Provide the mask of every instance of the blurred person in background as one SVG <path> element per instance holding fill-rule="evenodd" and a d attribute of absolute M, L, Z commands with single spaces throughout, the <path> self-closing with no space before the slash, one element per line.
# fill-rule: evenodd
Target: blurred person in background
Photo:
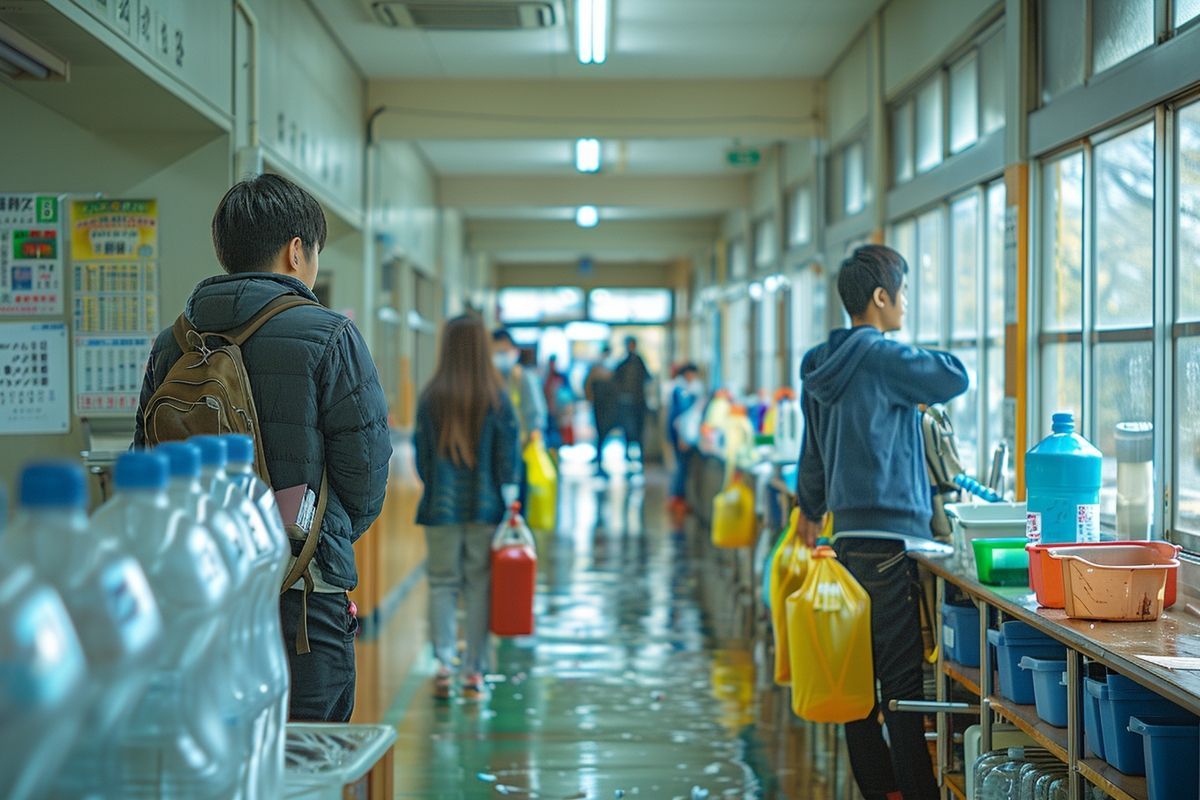
<path fill-rule="evenodd" d="M 698 367 L 689 361 L 677 369 L 670 396 L 666 435 L 675 456 L 675 467 L 671 479 L 668 505 L 674 517 L 680 519 L 687 513 L 686 489 L 691 451 L 698 442 L 703 403 L 704 387 L 700 380 Z"/>
<path fill-rule="evenodd" d="M 519 424 L 513 406 L 491 361 L 486 328 L 476 315 L 463 315 L 446 322 L 436 372 L 421 394 L 416 417 L 415 449 L 417 469 L 424 487 L 415 522 L 425 527 L 428 550 L 427 573 L 430 590 L 430 632 L 438 669 L 434 679 L 434 695 L 442 700 L 450 697 L 456 666 L 461 666 L 463 699 L 481 699 L 487 694 L 483 677 L 490 665 L 489 639 L 492 536 L 505 514 L 506 504 L 517 497 Z M 466 653 L 460 663 L 458 656 L 457 611 L 459 595 L 464 596 Z"/>
<path fill-rule="evenodd" d="M 611 365 L 612 347 L 606 342 L 602 348 L 600 356 L 591 366 L 585 379 L 584 390 L 585 397 L 592 407 L 597 437 L 595 461 L 597 474 L 601 476 L 605 474 L 603 467 L 602 454 L 604 443 L 609 433 L 617 427 L 617 411 L 616 388 L 613 382 L 613 370 Z"/>
<path fill-rule="evenodd" d="M 635 336 L 627 336 L 624 343 L 626 355 L 614 372 L 613 380 L 616 390 L 618 423 L 624 431 L 626 439 L 626 462 L 631 467 L 642 460 L 642 440 L 646 414 L 646 386 L 651 377 L 645 363 L 637 352 L 638 342 Z"/>
<path fill-rule="evenodd" d="M 552 354 L 548 360 L 546 374 L 542 388 L 547 411 L 546 442 L 549 448 L 556 449 L 565 443 L 565 437 L 563 432 L 564 424 L 569 426 L 572 397 L 565 374 L 558 369 L 557 356 Z"/>
<path fill-rule="evenodd" d="M 505 390 L 514 409 L 520 426 L 520 443 L 523 448 L 533 436 L 541 436 L 546 424 L 546 409 L 544 397 L 538 383 L 537 373 L 521 363 L 522 353 L 508 330 L 501 328 L 492 332 L 493 363 L 502 378 Z"/>

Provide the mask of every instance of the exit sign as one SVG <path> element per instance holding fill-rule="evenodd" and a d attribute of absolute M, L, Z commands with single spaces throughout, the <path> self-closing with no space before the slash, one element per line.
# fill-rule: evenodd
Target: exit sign
<path fill-rule="evenodd" d="M 756 166 L 761 162 L 761 152 L 756 148 L 734 148 L 726 151 L 726 160 L 732 166 L 740 167 L 747 166 L 751 167 Z"/>

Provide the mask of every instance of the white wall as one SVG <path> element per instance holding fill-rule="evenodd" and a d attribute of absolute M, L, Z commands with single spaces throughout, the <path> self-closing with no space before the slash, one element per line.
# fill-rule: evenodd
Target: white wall
<path fill-rule="evenodd" d="M 864 35 L 858 38 L 841 56 L 828 77 L 827 96 L 828 129 L 827 136 L 830 143 L 840 143 L 866 121 L 869 112 L 868 47 L 868 38 Z"/>

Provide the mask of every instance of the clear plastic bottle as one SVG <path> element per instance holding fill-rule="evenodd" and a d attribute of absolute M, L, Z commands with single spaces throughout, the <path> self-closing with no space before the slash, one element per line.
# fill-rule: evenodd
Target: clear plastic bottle
<path fill-rule="evenodd" d="M 6 800 L 26 800 L 43 796 L 46 785 L 68 755 L 82 722 L 84 709 L 79 700 L 85 694 L 86 668 L 82 647 L 62 599 L 52 587 L 38 577 L 31 565 L 8 558 L 0 559 L 0 663 L 5 666 L 0 672 L 0 781 Z"/>
<path fill-rule="evenodd" d="M 120 750 L 120 777 L 113 794 L 123 798 L 186 798 L 226 800 L 234 795 L 237 775 L 221 713 L 205 688 L 228 668 L 213 644 L 226 622 L 230 577 L 213 536 L 179 509 L 173 509 L 167 500 L 168 462 L 164 455 L 145 452 L 127 452 L 118 457 L 114 471 L 116 494 L 92 516 L 92 534 L 123 537 L 130 552 L 142 563 L 162 615 L 164 630 L 150 684 L 118 738 Z"/>
<path fill-rule="evenodd" d="M 968 797 L 972 800 L 978 797 L 984 780 L 990 771 L 1001 764 L 1008 761 L 1008 750 L 995 750 L 983 753 L 977 758 L 972 768 L 972 780 L 968 785 Z"/>
<path fill-rule="evenodd" d="M 976 797 L 980 800 L 1018 800 L 1021 770 L 1027 763 L 1024 747 L 1008 748 L 1007 757 L 989 770 L 977 786 Z"/>
<path fill-rule="evenodd" d="M 93 531 L 86 516 L 87 489 L 84 474 L 78 465 L 62 462 L 41 462 L 26 467 L 20 475 L 19 514 L 11 530 L 0 541 L 0 559 L 30 562 L 39 576 L 49 582 L 63 598 L 82 645 L 89 670 L 88 688 L 80 702 L 84 708 L 83 736 L 78 737 L 68 757 L 52 782 L 50 797 L 112 797 L 114 753 L 113 734 L 130 714 L 150 679 L 151 671 L 146 665 L 163 629 L 160 614 L 141 564 L 124 549 L 123 540 L 110 533 Z"/>
<path fill-rule="evenodd" d="M 289 672 L 279 613 L 279 595 L 291 552 L 289 540 L 272 490 L 258 476 L 254 469 L 255 448 L 253 439 L 249 435 L 231 434 L 222 437 L 226 442 L 228 458 L 226 473 L 231 485 L 249 499 L 258 512 L 264 525 L 254 526 L 256 590 L 253 597 L 256 648 L 263 656 L 264 674 L 259 686 L 265 731 L 261 744 L 257 790 L 262 798 L 273 798 L 281 793 L 283 783 L 285 728 L 288 714 Z M 231 490 L 226 496 L 227 504 L 241 504 L 240 496 Z"/>
<path fill-rule="evenodd" d="M 254 605 L 244 601 L 254 592 L 253 559 L 254 546 L 244 523 L 221 508 L 216 499 L 204 490 L 202 482 L 203 447 L 190 442 L 170 442 L 159 446 L 155 452 L 166 457 L 169 464 L 170 480 L 167 493 L 172 508 L 184 511 L 188 516 L 207 529 L 217 544 L 231 580 L 230 592 L 240 600 L 229 608 L 228 623 L 219 633 L 215 645 L 228 665 L 219 676 L 209 680 L 206 689 L 216 699 L 228 730 L 232 758 L 239 766 L 237 793 L 230 799 L 252 796 L 251 789 L 255 753 L 262 734 L 256 727 L 261 666 L 255 652 L 258 645 L 254 635 Z M 218 459 L 223 463 L 224 450 L 218 446 Z"/>

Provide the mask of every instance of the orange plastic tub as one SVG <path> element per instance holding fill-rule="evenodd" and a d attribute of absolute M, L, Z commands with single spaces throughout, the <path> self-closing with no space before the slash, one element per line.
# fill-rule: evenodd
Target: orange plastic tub
<path fill-rule="evenodd" d="M 1098 548 L 1063 548 L 1050 551 L 1050 558 L 1061 561 L 1064 587 L 1065 609 L 1068 616 L 1074 618 L 1115 621 L 1152 621 L 1158 618 L 1164 606 L 1167 575 L 1178 571 L 1179 561 L 1174 555 L 1167 556 L 1153 548 L 1134 546 L 1117 546 Z"/>
<path fill-rule="evenodd" d="M 1062 562 L 1049 556 L 1052 550 L 1073 549 L 1091 550 L 1095 548 L 1126 547 L 1150 548 L 1164 557 L 1176 558 L 1181 550 L 1179 546 L 1160 541 L 1119 541 L 1117 542 L 1038 544 L 1027 545 L 1030 557 L 1030 585 L 1036 595 L 1039 605 L 1051 608 L 1064 608 L 1065 600 Z M 1172 570 L 1168 574 L 1165 590 L 1163 608 L 1169 608 L 1175 604 L 1177 591 L 1177 570 Z"/>

